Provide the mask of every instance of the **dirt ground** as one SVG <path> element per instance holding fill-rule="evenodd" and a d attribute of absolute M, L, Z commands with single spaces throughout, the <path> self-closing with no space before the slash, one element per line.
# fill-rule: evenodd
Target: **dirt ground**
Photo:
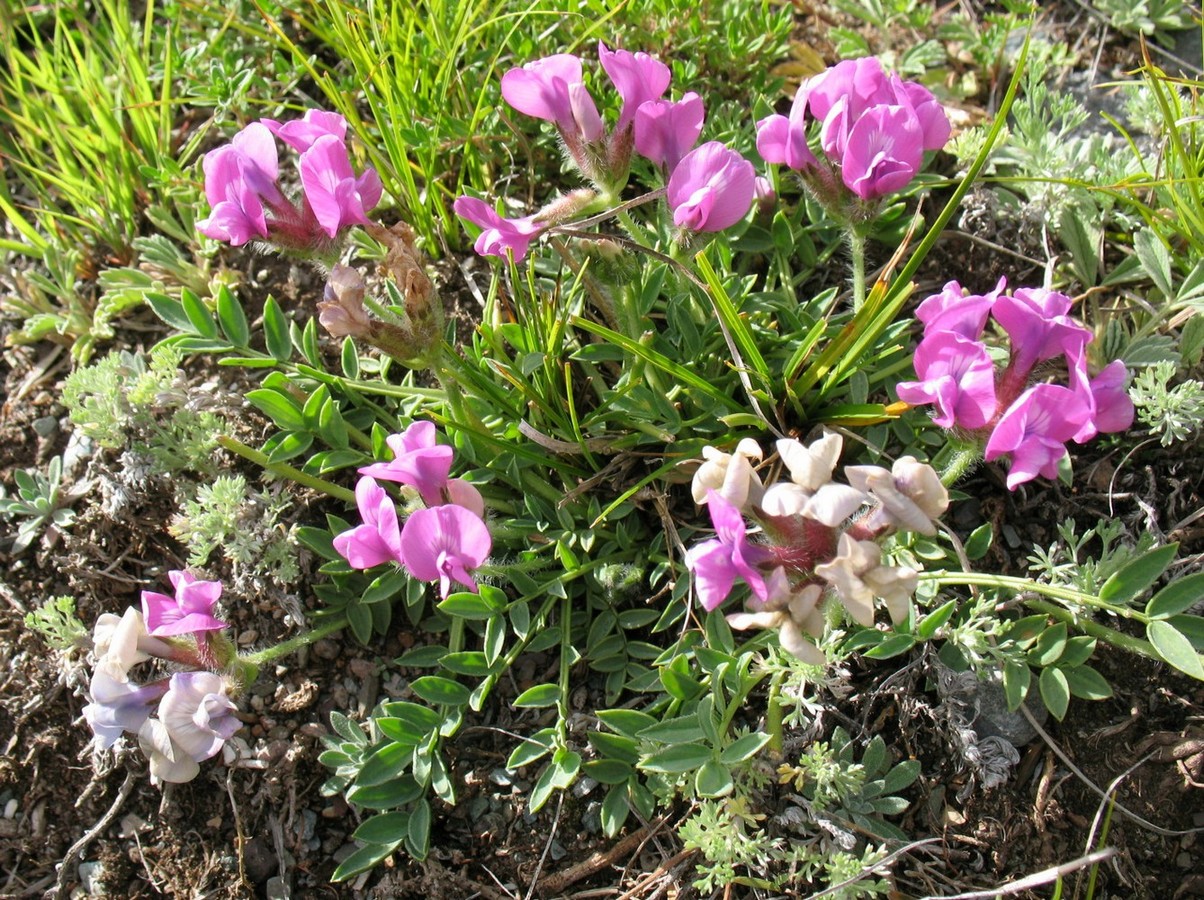
<path fill-rule="evenodd" d="M 575 788 L 532 817 L 524 805 L 534 772 L 504 770 L 514 738 L 541 728 L 540 711 L 510 708 L 525 674 L 521 671 L 449 746 L 459 802 L 454 809 L 437 805 L 431 855 L 422 865 L 399 856 L 349 884 L 331 885 L 328 877 L 347 852 L 360 817 L 341 799 L 318 792 L 328 773 L 317 761 L 332 709 L 362 716 L 382 698 L 404 698 L 415 672 L 392 662 L 424 637 L 398 627 L 383 646 L 364 647 L 347 634 L 324 639 L 264 674 L 239 715 L 245 727 L 194 782 L 159 789 L 148 785 L 143 756 L 126 741 L 121 752 L 94 755 L 81 713 L 88 674 L 83 659 L 52 651 L 22 623 L 27 610 L 47 595 L 73 594 L 84 622 L 137 603 L 141 589 L 161 587 L 166 570 L 185 567 L 181 548 L 163 526 L 174 510 L 169 485 L 147 483 L 113 516 L 95 490 L 76 501 L 77 522 L 19 554 L 0 551 L 0 897 L 209 898 L 387 897 L 462 900 L 473 897 L 692 898 L 693 860 L 673 834 L 684 807 L 608 841 L 597 820 L 601 789 Z M 1116 900 L 1172 900 L 1204 896 L 1204 686 L 1161 665 L 1104 648 L 1094 662 L 1116 691 L 1109 701 L 1073 701 L 1069 715 L 1020 748 L 1021 760 L 1005 783 L 987 789 L 975 780 L 935 687 L 939 677 L 930 654 L 852 664 L 828 723 L 883 735 L 894 749 L 923 763 L 923 777 L 904 793 L 912 803 L 898 824 L 912 836 L 936 839 L 906 855 L 892 870 L 896 897 L 943 896 L 991 888 L 1111 847 L 1098 872 L 1094 897 Z M 1145 531 L 1180 543 L 1181 574 L 1199 570 L 1204 553 L 1204 525 L 1189 518 L 1204 506 L 1204 441 L 1165 450 L 1150 442 L 1126 459 L 1106 446 L 1078 448 L 1074 491 L 1041 482 L 1009 494 L 994 468 L 979 469 L 961 489 L 970 496 L 945 517 L 959 530 L 991 520 L 1004 538 L 984 565 L 1022 575 L 1028 547 L 1052 542 L 1057 521 L 1116 518 L 1135 536 Z M 66 352 L 46 346 L 7 349 L 1 361 L 0 480 L 10 485 L 12 469 L 41 465 L 64 449 L 71 426 L 57 397 L 69 364 Z M 269 589 L 230 606 L 239 645 L 263 646 L 295 634 L 286 611 L 317 604 L 303 592 Z M 123 324 L 120 346 L 147 348 L 160 334 L 148 313 Z M 77 477 L 109 478 L 120 462 L 98 451 Z M 1088 870 L 1067 873 L 1065 896 L 1086 897 Z M 975 254 L 975 280 L 1015 265 Z M 601 690 L 582 672 L 583 711 L 601 706 Z M 940 252 L 964 263 L 965 249 L 951 233 Z M 267 427 L 242 408 L 243 428 L 262 439 Z M 738 886 L 723 898 L 781 896 Z M 522 661 L 535 674 L 555 666 L 551 657 Z M 322 507 L 302 502 L 297 515 L 319 517 Z M 590 720 L 583 714 L 575 736 L 583 747 Z M 1052 897 L 1050 884 L 1015 896 Z"/>

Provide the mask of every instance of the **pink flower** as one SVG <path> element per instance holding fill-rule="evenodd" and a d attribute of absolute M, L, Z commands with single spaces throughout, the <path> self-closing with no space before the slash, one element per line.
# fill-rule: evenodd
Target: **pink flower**
<path fill-rule="evenodd" d="M 447 598 L 454 580 L 476 593 L 476 584 L 469 572 L 483 563 L 491 552 L 491 537 L 485 523 L 473 512 L 459 505 L 450 504 L 418 510 L 409 516 L 402 531 L 401 538 L 403 562 L 414 578 L 422 580 L 439 580 L 441 597 Z"/>
<path fill-rule="evenodd" d="M 668 66 L 644 52 L 633 53 L 620 49 L 612 51 L 600 42 L 599 49 L 600 62 L 624 102 L 615 131 L 620 131 L 634 120 L 638 109 L 646 102 L 659 100 L 667 89 L 672 75 Z"/>
<path fill-rule="evenodd" d="M 899 191 L 911 181 L 922 163 L 922 133 L 918 120 L 910 108 L 899 106 L 877 106 L 860 116 L 848 134 L 841 160 L 841 177 L 846 187 L 863 200 L 878 198 Z"/>
<path fill-rule="evenodd" d="M 402 433 L 389 436 L 385 441 L 394 454 L 393 461 L 372 464 L 358 470 L 360 474 L 408 485 L 415 488 L 429 507 L 445 503 L 444 495 L 454 454 L 450 446 L 437 444 L 435 424 L 426 420 L 416 420 Z"/>
<path fill-rule="evenodd" d="M 939 331 L 953 332 L 971 340 L 977 340 L 981 335 L 994 304 L 1006 287 L 1006 278 L 1000 278 L 994 290 L 984 295 L 967 295 L 961 285 L 956 281 L 947 282 L 939 294 L 933 294 L 920 303 L 916 310 L 916 318 L 924 324 L 924 334 L 927 336 Z"/>
<path fill-rule="evenodd" d="M 302 119 L 283 122 L 266 118 L 259 120 L 274 135 L 299 152 L 307 151 L 320 137 L 331 135 L 341 142 L 345 140 L 347 129 L 346 119 L 340 114 L 311 108 L 305 112 Z"/>
<path fill-rule="evenodd" d="M 667 200 L 672 210 L 675 225 L 696 232 L 710 232 L 721 231 L 740 221 L 751 207 L 755 186 L 755 172 L 751 163 L 739 154 L 719 142 L 709 142 L 686 154 L 674 169 L 667 187 Z"/>
<path fill-rule="evenodd" d="M 566 137 L 579 137 L 590 143 L 600 140 L 604 133 L 604 127 L 599 113 L 583 82 L 581 59 L 571 54 L 558 54 L 530 62 L 503 75 L 501 87 L 503 97 L 508 104 L 518 111 L 536 118 L 554 122 Z"/>
<path fill-rule="evenodd" d="M 704 118 L 704 107 L 701 99 L 696 93 L 687 93 L 680 101 L 674 102 L 659 100 L 645 102 L 636 111 L 634 119 L 634 142 L 636 151 L 651 161 L 664 172 L 672 172 L 685 154 L 693 147 L 701 132 Z"/>
<path fill-rule="evenodd" d="M 826 153 L 836 160 L 843 156 L 848 136 L 859 120 L 867 111 L 880 106 L 898 105 L 896 95 L 877 57 L 842 61 L 810 80 L 808 103 L 811 114 L 821 122 L 821 144 Z"/>
<path fill-rule="evenodd" d="M 800 171 L 815 166 L 818 161 L 807 142 L 807 114 L 810 85 L 814 79 L 802 82 L 797 92 L 788 118 L 781 115 L 773 115 L 760 120 L 756 126 L 757 134 L 756 143 L 758 152 L 762 159 L 771 164 L 784 164 L 793 170 Z"/>
<path fill-rule="evenodd" d="M 1075 443 L 1083 443 L 1100 433 L 1112 433 L 1126 430 L 1132 425 L 1135 414 L 1134 405 L 1125 388 L 1127 379 L 1127 369 L 1122 361 L 1116 359 L 1091 379 L 1087 379 L 1085 361 L 1070 367 L 1070 379 L 1072 387 L 1088 408 L 1089 414 L 1087 422 L 1073 437 Z"/>
<path fill-rule="evenodd" d="M 241 727 L 241 723 L 233 714 L 236 705 L 228 698 L 226 682 L 221 676 L 211 672 L 185 672 L 172 675 L 167 692 L 163 696 L 159 705 L 159 716 L 174 746 L 183 751 L 193 761 L 198 762 L 216 755 L 224 743 Z"/>
<path fill-rule="evenodd" d="M 1091 332 L 1067 315 L 1073 302 L 1066 295 L 1041 288 L 1018 289 L 1012 296 L 999 296 L 992 309 L 992 315 L 1010 338 L 1011 355 L 1008 367 L 1008 378 L 1014 382 L 1024 380 L 1035 364 L 1064 354 L 1070 361 L 1081 355 L 1086 345 L 1093 337 Z"/>
<path fill-rule="evenodd" d="M 213 617 L 213 610 L 222 592 L 222 583 L 215 581 L 199 581 L 189 572 L 174 570 L 167 573 L 177 594 L 174 598 L 155 592 L 143 591 L 141 596 L 143 615 L 149 635 L 156 637 L 177 636 L 224 629 L 228 624 Z"/>
<path fill-rule="evenodd" d="M 944 147 L 951 134 L 951 124 L 942 106 L 927 88 L 915 82 L 904 82 L 897 75 L 891 74 L 890 81 L 896 97 L 896 101 L 911 108 L 920 124 L 923 137 L 922 144 L 924 150 L 938 150 Z"/>
<path fill-rule="evenodd" d="M 919 381 L 899 383 L 896 388 L 899 398 L 908 403 L 917 405 L 935 403 L 939 414 L 933 417 L 935 424 L 944 428 L 959 427 L 970 429 L 984 427 L 996 412 L 995 367 L 984 345 L 954 332 L 938 331 L 922 340 L 916 350 L 914 364 Z"/>
<path fill-rule="evenodd" d="M 207 153 L 201 165 L 205 176 L 205 194 L 211 208 L 210 216 L 196 223 L 199 231 L 209 237 L 239 246 L 256 237 L 267 238 L 269 233 L 264 204 L 265 199 L 272 205 L 285 203 L 276 184 L 278 173 L 278 157 L 274 140 L 266 126 L 254 122 L 234 136 L 231 142 Z"/>
<path fill-rule="evenodd" d="M 769 551 L 748 543 L 745 524 L 739 509 L 727 501 L 717 491 L 709 490 L 707 497 L 707 505 L 717 536 L 691 548 L 686 554 L 686 566 L 695 576 L 699 599 L 705 609 L 713 610 L 725 600 L 739 576 L 746 582 L 757 599 L 763 602 L 770 596 L 764 576 L 755 567 L 769 560 Z"/>
<path fill-rule="evenodd" d="M 482 200 L 462 195 L 453 203 L 453 209 L 458 216 L 484 229 L 475 242 L 474 249 L 480 255 L 496 256 L 505 259 L 510 252 L 515 262 L 524 259 L 531 242 L 543 229 L 541 225 L 536 224 L 532 216 L 518 219 L 508 219 L 501 216 L 491 207 Z"/>
<path fill-rule="evenodd" d="M 388 561 L 402 562 L 400 531 L 396 509 L 392 500 L 372 477 L 362 477 L 357 483 L 355 493 L 362 524 L 336 536 L 333 541 L 334 548 L 356 569 L 368 569 Z"/>
<path fill-rule="evenodd" d="M 1010 453 L 1011 464 L 1006 481 L 1009 490 L 1039 475 L 1049 479 L 1057 479 L 1059 461 L 1066 455 L 1065 442 L 1073 438 L 1090 418 L 1090 410 L 1082 397 L 1065 387 L 1042 383 L 1025 391 L 1004 414 L 994 428 L 986 445 L 984 457 L 988 462 Z"/>
<path fill-rule="evenodd" d="M 346 146 L 342 138 L 327 134 L 319 137 L 300 155 L 299 166 L 305 198 L 322 228 L 329 237 L 334 238 L 340 229 L 354 224 L 369 225 L 366 213 L 378 203 L 382 194 L 382 184 L 376 171 L 369 167 L 357 178 L 353 171 Z"/>

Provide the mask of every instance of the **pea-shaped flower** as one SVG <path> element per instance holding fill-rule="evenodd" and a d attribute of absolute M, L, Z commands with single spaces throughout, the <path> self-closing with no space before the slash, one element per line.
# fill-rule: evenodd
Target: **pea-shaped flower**
<path fill-rule="evenodd" d="M 667 187 L 667 200 L 672 211 L 674 224 L 691 232 L 714 232 L 723 230 L 739 222 L 751 207 L 754 196 L 756 175 L 752 164 L 738 153 L 719 142 L 708 142 L 685 155 L 673 171 Z"/>

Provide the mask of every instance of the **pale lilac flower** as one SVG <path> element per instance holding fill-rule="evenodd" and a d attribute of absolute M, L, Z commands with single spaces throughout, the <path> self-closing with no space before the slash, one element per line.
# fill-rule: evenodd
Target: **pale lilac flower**
<path fill-rule="evenodd" d="M 1001 277 L 994 290 L 984 295 L 967 295 L 961 285 L 956 281 L 947 282 L 940 293 L 931 295 L 919 304 L 915 313 L 917 319 L 924 324 L 925 337 L 940 331 L 952 332 L 970 340 L 977 340 L 982 334 L 995 302 L 1006 288 L 1006 278 Z"/>
<path fill-rule="evenodd" d="M 600 42 L 599 49 L 599 60 L 623 101 L 615 131 L 621 131 L 635 119 L 638 109 L 646 102 L 660 100 L 667 89 L 672 75 L 668 66 L 644 52 L 631 52 L 620 49 L 612 51 Z"/>
<path fill-rule="evenodd" d="M 142 725 L 138 733 L 140 747 L 148 758 L 151 784 L 189 782 L 199 774 L 199 763 L 174 742 L 170 733 L 162 721 L 156 718 L 148 718 Z"/>
<path fill-rule="evenodd" d="M 696 503 L 703 504 L 707 502 L 709 493 L 712 489 L 727 502 L 742 510 L 748 506 L 759 502 L 764 490 L 761 480 L 753 468 L 752 461 L 760 461 L 763 455 L 761 449 L 753 439 L 745 438 L 740 441 L 733 453 L 729 454 L 708 445 L 701 450 L 705 461 L 694 474 L 691 486 L 692 495 Z"/>
<path fill-rule="evenodd" d="M 458 478 L 449 480 L 446 486 L 446 492 L 448 503 L 463 507 L 483 519 L 485 507 L 483 497 L 475 486 L 463 479 Z"/>
<path fill-rule="evenodd" d="M 305 198 L 324 232 L 333 239 L 341 229 L 354 224 L 366 225 L 371 223 L 366 214 L 381 200 L 382 184 L 376 171 L 370 167 L 357 177 L 352 168 L 346 145 L 342 139 L 330 134 L 319 136 L 300 156 L 299 167 Z"/>
<path fill-rule="evenodd" d="M 686 566 L 695 576 L 699 600 L 705 609 L 712 610 L 721 604 L 730 592 L 737 577 L 742 578 L 749 586 L 756 598 L 763 602 L 768 599 L 769 594 L 765 579 L 755 567 L 769 560 L 768 550 L 749 544 L 746 534 L 746 527 L 740 511 L 712 489 L 707 498 L 707 505 L 717 536 L 691 548 L 686 554 Z"/>
<path fill-rule="evenodd" d="M 354 268 L 341 264 L 337 264 L 331 268 L 324 288 L 323 299 L 317 303 L 320 324 L 334 337 L 352 336 L 365 337 L 370 333 L 371 321 L 363 303 L 366 292 L 366 284 L 361 274 Z"/>
<path fill-rule="evenodd" d="M 719 142 L 708 142 L 688 153 L 678 164 L 670 177 L 667 188 L 667 200 L 672 210 L 675 225 L 694 232 L 713 232 L 725 229 L 739 222 L 748 211 L 752 203 L 756 176 L 752 164 L 739 154 Z"/>
<path fill-rule="evenodd" d="M 385 441 L 394 454 L 393 461 L 376 463 L 358 469 L 359 474 L 408 485 L 416 489 L 428 507 L 443 504 L 454 452 L 450 446 L 437 444 L 435 424 L 427 420 L 416 420 L 402 433 L 389 436 Z"/>
<path fill-rule="evenodd" d="M 114 679 L 98 668 L 94 673 L 89 688 L 90 703 L 84 707 L 82 712 L 96 739 L 96 745 L 101 749 L 107 749 L 113 745 L 123 732 L 137 733 L 150 714 L 152 706 L 162 697 L 167 689 L 166 681 L 144 686 Z"/>
<path fill-rule="evenodd" d="M 176 593 L 174 598 L 156 592 L 142 591 L 142 610 L 148 632 L 153 637 L 165 637 L 194 634 L 225 629 L 228 624 L 213 617 L 213 610 L 222 592 L 222 584 L 217 581 L 200 581 L 189 572 L 174 570 L 167 573 Z"/>
<path fill-rule="evenodd" d="M 259 121 L 277 137 L 299 152 L 307 151 L 319 138 L 329 135 L 333 136 L 341 142 L 345 140 L 347 129 L 347 122 L 341 114 L 317 109 L 308 109 L 301 119 L 285 122 L 264 118 Z"/>
<path fill-rule="evenodd" d="M 943 428 L 960 427 L 970 429 L 980 428 L 990 422 L 996 410 L 995 367 L 983 343 L 965 338 L 955 332 L 939 331 L 922 340 L 916 349 L 914 364 L 919 381 L 898 383 L 896 389 L 900 399 L 914 405 L 934 403 L 938 411 L 933 421 Z"/>
<path fill-rule="evenodd" d="M 554 122 L 566 138 L 579 136 L 589 144 L 600 140 L 605 132 L 599 112 L 583 84 L 581 59 L 571 54 L 556 54 L 526 64 L 505 73 L 501 79 L 502 96 L 509 105 L 518 111 L 536 118 Z"/>
<path fill-rule="evenodd" d="M 228 687 L 223 677 L 212 672 L 185 672 L 172 675 L 167 691 L 160 700 L 158 714 L 174 745 L 196 762 L 210 758 L 220 751 L 223 744 L 241 727 L 241 723 L 234 714 L 236 707 L 228 695 Z"/>
<path fill-rule="evenodd" d="M 490 206 L 480 199 L 462 195 L 452 204 L 456 215 L 484 229 L 475 241 L 474 248 L 479 255 L 488 255 L 506 259 L 509 254 L 513 254 L 514 261 L 521 261 L 527 253 L 530 243 L 543 231 L 543 226 L 535 222 L 533 216 L 516 219 L 508 219 L 501 216 Z"/>
<path fill-rule="evenodd" d="M 1067 315 L 1073 303 L 1067 295 L 1041 288 L 1016 290 L 1012 296 L 999 296 L 992 309 L 992 315 L 1010 338 L 1011 355 L 1008 367 L 1008 376 L 1013 382 L 1024 380 L 1035 364 L 1063 354 L 1069 359 L 1080 355 L 1092 337 L 1092 332 Z"/>
<path fill-rule="evenodd" d="M 686 153 L 693 147 L 701 133 L 705 113 L 702 100 L 697 94 L 690 92 L 676 102 L 659 100 L 645 102 L 636 111 L 634 121 L 634 143 L 636 151 L 652 162 L 664 172 L 671 173 Z"/>
<path fill-rule="evenodd" d="M 357 507 L 363 523 L 334 537 L 333 545 L 337 552 L 344 557 L 354 569 L 368 569 L 388 561 L 400 563 L 402 559 L 400 529 L 395 505 L 385 490 L 371 477 L 361 477 L 357 483 L 355 491 Z"/>
<path fill-rule="evenodd" d="M 1011 463 L 1006 481 L 1009 490 L 1040 475 L 1051 480 L 1057 478 L 1059 462 L 1066 454 L 1065 442 L 1072 439 L 1090 418 L 1090 410 L 1081 396 L 1065 387 L 1049 384 L 1040 384 L 1022 393 L 996 424 L 985 447 L 984 457 L 988 462 L 1010 453 Z"/>
<path fill-rule="evenodd" d="M 1127 369 L 1122 361 L 1116 360 L 1104 368 L 1093 378 L 1087 379 L 1085 361 L 1070 367 L 1070 377 L 1072 387 L 1088 408 L 1088 420 L 1072 438 L 1077 443 L 1083 443 L 1098 434 L 1124 431 L 1132 425 L 1135 414 L 1134 404 L 1126 391 Z"/>
<path fill-rule="evenodd" d="M 878 106 L 863 113 L 849 132 L 841 158 L 841 178 L 846 187 L 863 200 L 875 199 L 901 190 L 911 181 L 922 163 L 922 131 L 915 115 L 909 108 L 900 106 Z"/>
<path fill-rule="evenodd" d="M 439 579 L 441 596 L 445 598 L 450 594 L 452 581 L 458 582 L 474 592 L 478 589 L 470 573 L 487 559 L 492 547 L 491 537 L 485 523 L 473 512 L 459 505 L 449 504 L 418 510 L 410 515 L 403 528 L 401 538 L 403 562 L 414 578 L 426 581 Z"/>
<path fill-rule="evenodd" d="M 773 164 L 784 164 L 793 170 L 800 171 L 817 165 L 818 161 L 808 145 L 807 134 L 807 113 L 811 80 L 803 82 L 796 93 L 789 116 L 772 115 L 757 122 L 756 129 L 757 133 L 756 144 L 759 155 L 767 162 Z"/>
<path fill-rule="evenodd" d="M 141 611 L 134 607 L 128 607 L 120 617 L 110 613 L 105 613 L 99 616 L 94 626 L 93 639 L 93 653 L 96 660 L 95 670 L 118 682 L 124 683 L 128 681 L 128 671 L 134 665 L 151 657 L 172 658 L 173 650 L 169 645 L 149 635 Z"/>
<path fill-rule="evenodd" d="M 907 567 L 881 566 L 881 548 L 872 541 L 854 539 L 846 533 L 841 535 L 837 556 L 828 563 L 815 567 L 815 574 L 829 582 L 854 620 L 862 626 L 871 627 L 873 623 L 873 601 L 876 596 L 884 600 L 892 619 L 896 624 L 906 618 L 910 599 L 918 583 L 918 573 Z"/>

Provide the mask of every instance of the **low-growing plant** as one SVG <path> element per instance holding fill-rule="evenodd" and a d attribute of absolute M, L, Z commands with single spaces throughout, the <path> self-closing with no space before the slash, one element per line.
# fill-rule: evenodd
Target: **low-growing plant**
<path fill-rule="evenodd" d="M 19 523 L 10 548 L 12 553 L 18 554 L 26 550 L 47 528 L 66 529 L 74 521 L 75 513 L 69 508 L 75 497 L 61 490 L 63 457 L 57 456 L 50 461 L 45 474 L 37 470 L 15 470 L 13 477 L 18 494 L 9 498 L 0 487 L 0 515 Z"/>

